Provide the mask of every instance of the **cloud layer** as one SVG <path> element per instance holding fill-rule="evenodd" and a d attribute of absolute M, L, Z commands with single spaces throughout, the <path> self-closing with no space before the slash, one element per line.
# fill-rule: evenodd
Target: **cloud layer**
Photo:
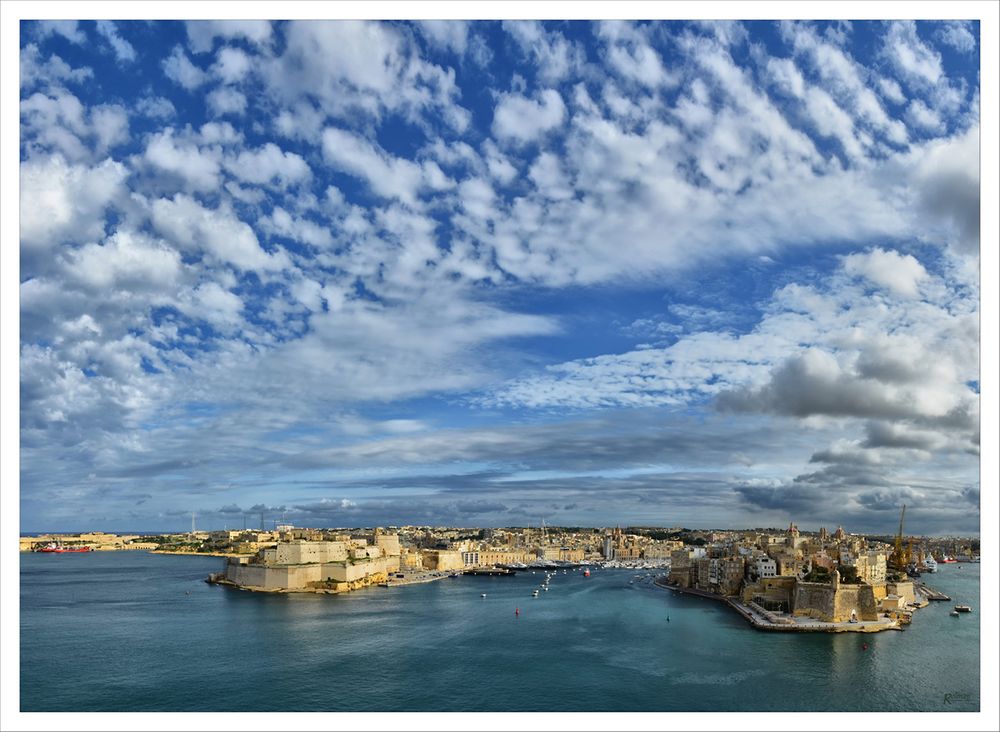
<path fill-rule="evenodd" d="M 21 497 L 25 528 L 170 528 L 193 509 L 219 523 L 259 505 L 312 522 L 525 522 L 544 516 L 572 523 L 609 524 L 660 506 L 657 523 L 737 525 L 787 517 L 876 527 L 904 499 L 928 531 L 977 530 L 979 411 L 979 156 L 978 25 L 959 22 L 840 23 L 209 21 L 152 24 L 56 21 L 24 24 L 21 36 Z"/>

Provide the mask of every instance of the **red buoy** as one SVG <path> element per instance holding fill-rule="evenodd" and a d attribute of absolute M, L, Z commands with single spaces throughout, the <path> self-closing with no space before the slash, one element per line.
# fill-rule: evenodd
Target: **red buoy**
<path fill-rule="evenodd" d="M 519 616 L 519 608 L 515 608 L 515 616 Z"/>

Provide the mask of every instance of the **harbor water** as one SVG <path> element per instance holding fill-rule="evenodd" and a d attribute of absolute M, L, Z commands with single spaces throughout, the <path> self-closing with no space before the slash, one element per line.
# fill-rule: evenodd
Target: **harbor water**
<path fill-rule="evenodd" d="M 98 552 L 72 555 L 22 554 L 20 583 L 21 711 L 970 711 L 980 709 L 979 564 L 948 564 L 924 580 L 953 598 L 918 611 L 907 630 L 874 634 L 781 634 L 756 631 L 722 602 L 675 594 L 652 585 L 652 572 L 600 569 L 554 574 L 547 590 L 532 598 L 546 575 L 522 571 L 515 577 L 460 577 L 398 588 L 374 588 L 337 596 L 257 594 L 206 584 L 204 578 L 224 565 L 220 558 L 153 555 L 142 552 Z M 973 606 L 970 615 L 950 616 L 955 603 Z"/>

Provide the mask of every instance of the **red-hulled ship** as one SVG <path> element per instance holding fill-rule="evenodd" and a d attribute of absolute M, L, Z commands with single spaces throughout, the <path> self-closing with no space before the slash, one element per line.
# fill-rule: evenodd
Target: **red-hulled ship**
<path fill-rule="evenodd" d="M 60 544 L 51 543 L 37 550 L 38 551 L 44 553 L 75 553 L 88 552 L 92 551 L 92 548 L 88 546 L 64 546 Z"/>

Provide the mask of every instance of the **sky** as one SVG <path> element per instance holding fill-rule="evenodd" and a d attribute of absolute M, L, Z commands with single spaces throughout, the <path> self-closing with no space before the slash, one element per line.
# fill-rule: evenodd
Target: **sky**
<path fill-rule="evenodd" d="M 908 530 L 928 534 L 978 534 L 980 523 L 980 48 L 977 21 L 689 22 L 45 21 L 20 25 L 20 530 L 178 531 L 190 528 L 236 528 L 280 521 L 302 526 L 445 525 L 646 525 L 727 528 L 796 525 L 892 534 L 905 503 Z"/>

